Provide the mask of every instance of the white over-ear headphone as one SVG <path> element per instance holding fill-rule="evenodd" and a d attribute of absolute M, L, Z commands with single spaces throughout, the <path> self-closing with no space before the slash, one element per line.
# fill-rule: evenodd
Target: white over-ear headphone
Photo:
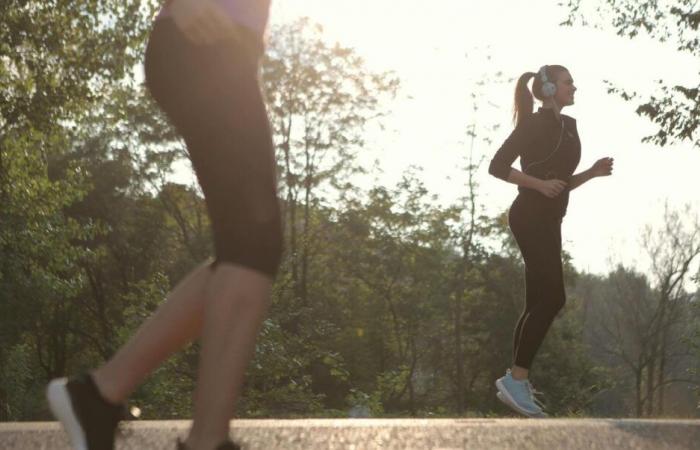
<path fill-rule="evenodd" d="M 546 72 L 547 65 L 540 67 L 539 73 L 542 84 L 542 89 L 541 89 L 543 96 L 548 97 L 553 97 L 557 90 L 556 85 L 548 79 Z"/>

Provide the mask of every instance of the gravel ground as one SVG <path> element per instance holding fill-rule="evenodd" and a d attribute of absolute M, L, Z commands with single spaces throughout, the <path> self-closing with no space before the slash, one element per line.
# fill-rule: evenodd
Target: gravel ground
<path fill-rule="evenodd" d="M 683 449 L 700 450 L 700 420 L 629 420 L 607 419 L 323 419 L 270 420 L 238 420 L 232 423 L 232 436 L 247 450 L 312 450 L 317 449 L 340 450 L 399 450 L 413 449 L 448 450 L 465 449 L 572 450 L 583 449 L 648 450 Z M 69 450 L 66 436 L 56 422 L 34 422 L 30 423 L 0 423 L 0 450 Z M 123 423 L 117 443 L 117 450 L 175 449 L 175 438 L 186 434 L 189 421 L 138 421 Z"/>

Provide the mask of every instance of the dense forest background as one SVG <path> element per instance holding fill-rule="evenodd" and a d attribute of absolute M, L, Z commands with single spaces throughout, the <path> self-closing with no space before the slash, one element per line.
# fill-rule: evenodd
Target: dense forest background
<path fill-rule="evenodd" d="M 443 205 L 423 186 L 419 169 L 408 171 L 396 186 L 356 184 L 357 176 L 375 170 L 357 163 L 366 127 L 382 120 L 401 85 L 393 73 L 372 73 L 352 49 L 325 41 L 321 28 L 305 19 L 273 28 L 261 73 L 277 149 L 280 200 L 284 212 L 286 249 L 269 318 L 265 321 L 238 410 L 240 417 L 483 416 L 510 414 L 496 399 L 493 382 L 510 363 L 512 328 L 523 306 L 523 266 L 503 213 L 494 217 L 483 214 L 476 174 L 486 169 L 474 150 L 492 143 L 486 127 L 465 118 L 466 142 L 463 159 L 464 195 L 453 205 Z M 4 0 L 0 6 L 0 226 L 0 421 L 37 420 L 49 418 L 42 394 L 47 379 L 89 369 L 112 355 L 182 276 L 212 254 L 205 206 L 196 185 L 175 183 L 172 174 L 187 158 L 183 144 L 146 93 L 137 72 L 156 3 L 152 0 Z M 667 208 L 660 226 L 645 228 L 638 252 L 650 262 L 648 274 L 620 265 L 602 276 L 578 272 L 566 257 L 567 304 L 538 355 L 532 382 L 547 392 L 544 401 L 556 416 L 699 416 L 700 294 L 697 290 L 700 232 L 696 210 Z M 648 138 L 661 146 L 688 139 L 698 146 L 699 87 L 666 86 L 649 98 L 611 86 L 610 93 L 640 104 L 638 111 L 658 125 L 658 133 Z M 195 343 L 169 360 L 132 397 L 145 418 L 189 418 L 198 348 Z M 613 2 L 609 25 L 632 37 L 642 30 L 660 39 L 676 39 L 679 50 L 698 54 L 698 15 L 684 13 L 691 2 L 678 1 L 676 9 L 663 10 L 653 2 Z M 578 2 L 570 1 L 569 25 L 583 18 Z"/>

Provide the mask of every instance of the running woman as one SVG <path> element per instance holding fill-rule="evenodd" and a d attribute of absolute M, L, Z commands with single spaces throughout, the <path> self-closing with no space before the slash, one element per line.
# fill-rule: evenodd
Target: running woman
<path fill-rule="evenodd" d="M 570 72 L 561 65 L 543 66 L 538 72 L 526 72 L 518 79 L 515 91 L 514 114 L 515 128 L 492 159 L 489 169 L 491 175 L 518 186 L 519 192 L 509 211 L 509 225 L 521 252 L 525 265 L 526 296 L 524 310 L 515 327 L 513 347 L 513 364 L 503 377 L 496 380 L 498 398 L 517 412 L 530 417 L 546 417 L 528 378 L 533 360 L 552 322 L 566 302 L 561 255 L 561 223 L 567 209 L 570 191 L 596 177 L 612 175 L 613 159 L 608 157 L 597 160 L 589 169 L 573 175 L 580 160 L 581 148 L 575 119 L 560 113 L 562 108 L 573 104 L 576 88 Z M 537 112 L 533 113 L 533 95 L 543 103 Z M 521 170 L 510 167 L 519 156 Z M 528 80 L 534 78 L 531 92 L 528 88 Z"/>
<path fill-rule="evenodd" d="M 115 431 L 128 396 L 170 355 L 194 339 L 200 338 L 201 349 L 195 394 L 193 423 L 185 442 L 177 442 L 178 450 L 228 450 L 240 448 L 229 439 L 229 424 L 242 384 L 245 370 L 253 353 L 258 331 L 267 311 L 271 286 L 280 262 L 282 239 L 279 205 L 276 194 L 275 162 L 271 134 L 258 80 L 259 61 L 263 51 L 263 36 L 269 13 L 269 0 L 172 0 L 167 2 L 155 21 L 145 55 L 146 83 L 152 95 L 184 140 L 205 199 L 212 227 L 215 252 L 215 261 L 203 263 L 178 284 L 159 308 L 108 362 L 92 371 L 69 379 L 57 379 L 50 382 L 47 391 L 50 408 L 66 429 L 74 448 L 84 450 L 109 450 L 114 448 Z"/>

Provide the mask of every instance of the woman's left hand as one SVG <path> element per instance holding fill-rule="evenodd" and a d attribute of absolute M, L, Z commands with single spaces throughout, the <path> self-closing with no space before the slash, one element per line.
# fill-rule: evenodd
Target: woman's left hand
<path fill-rule="evenodd" d="M 614 159 L 610 157 L 606 157 L 600 159 L 594 163 L 590 170 L 594 177 L 604 176 L 608 176 L 612 174 L 613 165 Z"/>

